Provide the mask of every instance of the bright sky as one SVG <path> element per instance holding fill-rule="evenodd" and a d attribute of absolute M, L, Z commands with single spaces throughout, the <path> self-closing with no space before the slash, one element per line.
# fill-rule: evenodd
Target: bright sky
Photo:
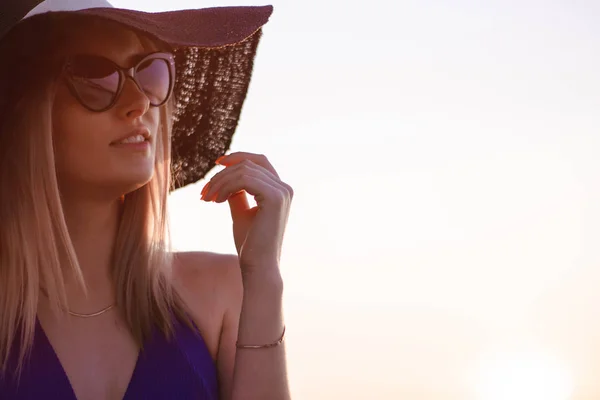
<path fill-rule="evenodd" d="M 232 149 L 265 153 L 296 192 L 282 267 L 286 284 L 286 307 L 290 377 L 295 399 L 528 400 L 584 400 L 600 398 L 600 251 L 600 132 L 600 3 L 594 0 L 563 1 L 491 0 L 483 3 L 471 0 L 276 1 L 261 3 L 245 0 L 208 2 L 173 0 L 158 3 L 136 0 L 111 0 L 115 6 L 153 11 L 206 6 L 274 4 L 275 11 L 264 31 L 251 88 Z M 234 252 L 228 205 L 207 204 L 198 200 L 204 181 L 172 195 L 172 227 L 175 244 L 180 249 Z"/>

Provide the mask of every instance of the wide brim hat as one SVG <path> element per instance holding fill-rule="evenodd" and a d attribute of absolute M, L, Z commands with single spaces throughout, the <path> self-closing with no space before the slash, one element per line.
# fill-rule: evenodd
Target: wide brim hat
<path fill-rule="evenodd" d="M 173 94 L 175 103 L 172 136 L 172 169 L 174 173 L 173 190 L 202 179 L 215 164 L 216 159 L 226 153 L 230 146 L 250 84 L 255 58 L 263 27 L 273 12 L 272 5 L 260 6 L 218 7 L 153 13 L 115 8 L 105 0 L 0 0 L 0 41 L 16 25 L 27 19 L 51 17 L 56 13 L 65 13 L 103 18 L 117 22 L 156 38 L 170 45 L 174 50 L 176 66 L 176 80 Z"/>

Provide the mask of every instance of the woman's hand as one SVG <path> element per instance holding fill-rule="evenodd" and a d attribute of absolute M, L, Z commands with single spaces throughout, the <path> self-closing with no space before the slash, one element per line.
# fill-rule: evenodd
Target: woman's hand
<path fill-rule="evenodd" d="M 265 272 L 273 266 L 279 267 L 282 243 L 293 196 L 293 189 L 280 179 L 276 171 L 265 156 L 249 153 L 238 152 L 219 158 L 216 163 L 226 167 L 210 180 L 202 190 L 202 200 L 221 203 L 228 199 L 232 216 L 234 240 L 240 261 L 243 275 Z M 250 209 L 246 193 L 254 196 L 257 206 Z"/>

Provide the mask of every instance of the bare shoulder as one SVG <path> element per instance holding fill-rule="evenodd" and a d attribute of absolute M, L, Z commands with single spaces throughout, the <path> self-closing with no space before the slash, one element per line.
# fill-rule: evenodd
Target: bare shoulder
<path fill-rule="evenodd" d="M 183 284 L 187 286 L 191 285 L 190 289 L 198 290 L 198 285 L 213 287 L 230 284 L 239 279 L 241 283 L 241 276 L 238 259 L 237 255 L 206 252 L 176 252 L 174 255 L 173 273 L 176 280 L 181 280 Z"/>
<path fill-rule="evenodd" d="M 178 252 L 174 254 L 173 273 L 174 284 L 179 294 L 190 310 L 192 317 L 201 330 L 204 338 L 215 360 L 217 356 L 225 312 L 241 302 L 243 294 L 242 278 L 237 255 L 206 252 Z"/>

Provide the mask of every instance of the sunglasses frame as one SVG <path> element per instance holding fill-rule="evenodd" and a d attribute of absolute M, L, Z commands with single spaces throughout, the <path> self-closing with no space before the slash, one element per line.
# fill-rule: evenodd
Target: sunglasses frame
<path fill-rule="evenodd" d="M 63 73 L 68 87 L 73 96 L 77 99 L 82 106 L 92 112 L 104 112 L 112 108 L 117 102 L 123 90 L 127 78 L 131 79 L 142 93 L 148 97 L 138 81 L 136 72 L 139 66 L 151 59 L 163 60 L 167 63 L 169 72 L 169 88 L 165 100 L 158 104 L 149 103 L 152 107 L 158 107 L 166 103 L 172 95 L 175 84 L 175 62 L 173 53 L 163 52 L 154 52 L 145 56 L 131 68 L 123 68 L 108 58 L 101 56 L 89 54 L 79 54 L 66 57 L 63 67 Z M 102 58 L 112 64 L 119 76 L 118 87 L 113 99 L 109 105 L 101 109 L 94 109 L 87 105 L 80 96 L 71 79 L 73 79 L 69 70 L 70 62 L 71 58 L 79 57 L 80 56 L 86 56 Z"/>

